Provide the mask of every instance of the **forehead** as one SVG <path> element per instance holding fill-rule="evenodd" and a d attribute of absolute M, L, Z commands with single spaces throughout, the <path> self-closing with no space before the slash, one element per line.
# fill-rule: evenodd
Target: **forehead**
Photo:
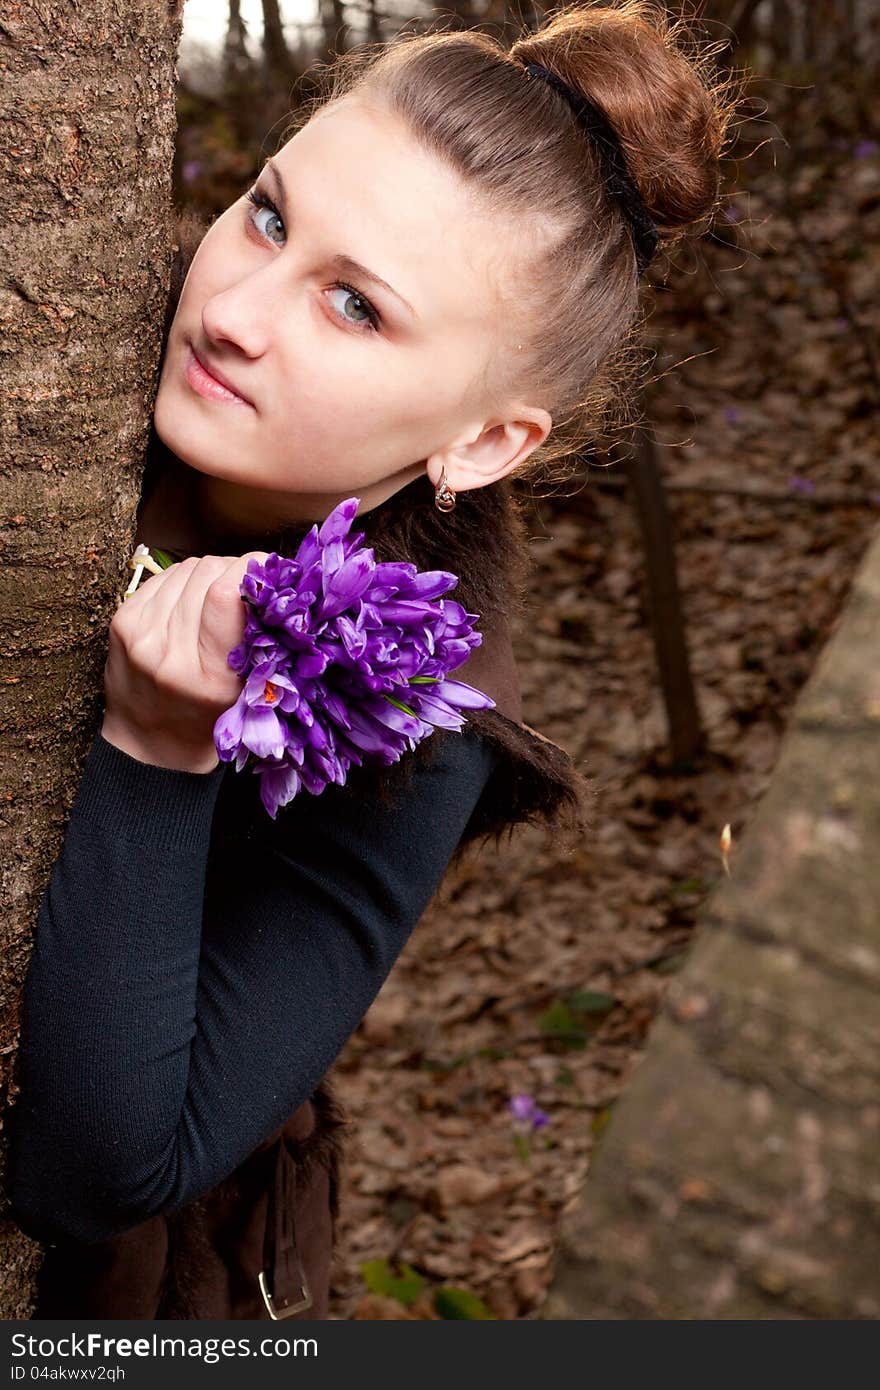
<path fill-rule="evenodd" d="M 289 193 L 291 222 L 330 253 L 345 252 L 388 281 L 414 307 L 421 327 L 429 331 L 483 323 L 499 306 L 505 278 L 513 275 L 514 238 L 481 197 L 435 155 L 419 146 L 400 117 L 362 98 L 347 97 L 321 109 L 274 157 Z"/>

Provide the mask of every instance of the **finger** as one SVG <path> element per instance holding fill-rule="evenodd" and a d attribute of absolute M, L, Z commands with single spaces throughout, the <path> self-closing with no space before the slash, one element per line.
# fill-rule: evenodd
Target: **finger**
<path fill-rule="evenodd" d="M 167 625 L 167 643 L 169 656 L 176 655 L 184 661 L 198 662 L 201 654 L 203 613 L 206 593 L 230 569 L 235 557 L 204 556 L 200 559 L 190 572 L 173 608 L 169 613 Z M 225 652 L 220 660 L 225 660 Z"/>
<path fill-rule="evenodd" d="M 199 657 L 202 668 L 208 676 L 218 676 L 231 670 L 228 664 L 228 654 L 243 640 L 247 619 L 247 607 L 240 593 L 242 579 L 252 559 L 264 560 L 268 552 L 251 552 L 239 557 L 232 557 L 224 571 L 217 576 L 204 592 L 199 631 Z"/>
<path fill-rule="evenodd" d="M 144 630 L 145 620 L 153 623 L 156 610 L 154 606 L 160 593 L 172 594 L 180 585 L 183 565 L 176 563 L 158 574 L 149 573 L 136 590 L 128 599 L 120 602 L 111 621 L 111 632 L 129 642 Z"/>
<path fill-rule="evenodd" d="M 150 582 L 144 586 L 142 602 L 131 610 L 139 618 L 139 627 L 148 625 L 152 628 L 158 625 L 167 623 L 167 618 L 179 597 L 198 561 L 198 557 L 189 557 L 181 562 L 176 562 L 166 569 L 160 575 L 152 576 Z M 133 605 L 141 592 L 140 588 L 128 603 Z"/>

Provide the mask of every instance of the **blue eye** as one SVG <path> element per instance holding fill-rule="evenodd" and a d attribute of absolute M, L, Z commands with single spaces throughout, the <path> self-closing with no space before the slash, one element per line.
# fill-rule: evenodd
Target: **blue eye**
<path fill-rule="evenodd" d="M 382 322 L 378 312 L 369 300 L 354 287 L 344 282 L 336 281 L 331 292 L 345 291 L 346 295 L 345 304 L 352 300 L 362 308 L 366 317 L 359 320 L 350 318 L 340 312 L 339 317 L 358 331 L 377 332 Z M 253 188 L 246 195 L 250 203 L 258 210 L 268 210 L 272 215 L 267 221 L 267 225 L 276 222 L 283 228 L 283 221 L 277 208 L 273 201 L 259 189 Z M 257 214 L 253 213 L 250 218 L 254 226 L 264 235 L 257 223 Z M 274 245 L 280 244 L 273 240 Z"/>
<path fill-rule="evenodd" d="M 272 217 L 284 226 L 278 210 L 269 198 L 257 190 L 253 189 L 248 191 L 247 196 L 250 202 L 258 209 L 267 209 L 272 212 Z M 256 226 L 256 214 L 252 214 L 251 219 Z"/>
<path fill-rule="evenodd" d="M 329 293 L 344 292 L 345 296 L 344 303 L 353 301 L 363 307 L 365 318 L 358 320 L 349 319 L 348 321 L 354 323 L 371 324 L 375 330 L 378 326 L 376 313 L 362 295 L 352 287 L 342 282 L 337 282 Z M 345 314 L 341 316 L 348 318 Z"/>

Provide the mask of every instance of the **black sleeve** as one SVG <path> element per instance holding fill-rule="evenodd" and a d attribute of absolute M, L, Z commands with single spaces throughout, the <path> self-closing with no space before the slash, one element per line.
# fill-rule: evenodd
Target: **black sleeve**
<path fill-rule="evenodd" d="M 395 806 L 384 806 L 375 794 L 331 785 L 318 797 L 302 792 L 280 815 L 271 832 L 241 844 L 240 852 L 209 857 L 212 818 L 223 775 L 244 776 L 223 765 L 210 774 L 185 773 L 140 763 L 97 734 L 39 913 L 34 949 L 24 989 L 19 1068 L 22 1093 L 12 1113 L 10 1192 L 13 1218 L 36 1240 L 100 1241 L 189 1202 L 227 1176 L 309 1096 L 361 1020 L 441 880 L 497 756 L 474 731 L 445 735 L 434 762 L 417 768 Z"/>

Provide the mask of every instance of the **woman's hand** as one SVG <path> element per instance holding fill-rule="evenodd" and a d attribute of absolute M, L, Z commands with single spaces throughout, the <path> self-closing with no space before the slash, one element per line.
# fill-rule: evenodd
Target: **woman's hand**
<path fill-rule="evenodd" d="M 266 560 L 268 552 L 254 551 L 239 557 L 192 557 L 148 578 L 118 609 L 110 625 L 108 655 L 104 671 L 105 713 L 101 734 L 107 741 L 141 761 L 173 769 L 208 773 L 219 764 L 213 738 L 213 726 L 221 713 L 235 703 L 242 689 L 242 679 L 227 665 L 227 653 L 243 639 L 247 610 L 238 590 L 250 559 Z"/>

